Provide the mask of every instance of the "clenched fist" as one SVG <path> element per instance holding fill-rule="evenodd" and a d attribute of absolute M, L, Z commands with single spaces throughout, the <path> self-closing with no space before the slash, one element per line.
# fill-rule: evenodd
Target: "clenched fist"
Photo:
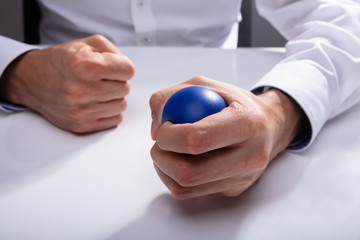
<path fill-rule="evenodd" d="M 10 102 L 26 106 L 36 111 L 58 127 L 77 133 L 83 133 L 107 129 L 118 125 L 122 120 L 122 113 L 126 108 L 127 104 L 126 97 L 130 89 L 129 79 L 133 77 L 135 69 L 133 63 L 124 55 L 107 39 L 99 35 L 96 35 L 88 38 L 76 40 L 42 49 L 29 51 L 13 62 L 6 70 L 2 80 L 1 95 Z"/>
<path fill-rule="evenodd" d="M 301 109 L 290 97 L 278 90 L 273 89 L 260 95 L 255 95 L 238 87 L 204 77 L 199 76 L 176 86 L 154 93 L 150 100 L 150 104 L 153 120 L 151 130 L 152 139 L 156 141 L 151 151 L 151 155 L 156 170 L 161 179 L 175 197 L 180 199 L 197 197 L 206 195 L 217 194 L 227 196 L 238 196 L 247 189 L 263 174 L 271 160 L 287 147 L 300 131 L 305 116 Z M 173 124 L 169 122 L 161 123 L 161 117 L 164 106 L 168 98 L 178 90 L 192 85 L 208 87 L 219 93 L 229 105 L 220 112 L 204 118 L 192 124 Z"/>

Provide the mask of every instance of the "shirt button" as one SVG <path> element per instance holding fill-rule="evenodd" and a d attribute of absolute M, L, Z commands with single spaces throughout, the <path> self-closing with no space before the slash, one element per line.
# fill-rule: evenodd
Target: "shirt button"
<path fill-rule="evenodd" d="M 142 41 L 146 44 L 150 44 L 151 42 L 151 38 L 148 36 L 144 36 L 142 39 Z"/>
<path fill-rule="evenodd" d="M 140 7 L 144 6 L 144 0 L 138 0 L 137 3 L 138 6 Z"/>

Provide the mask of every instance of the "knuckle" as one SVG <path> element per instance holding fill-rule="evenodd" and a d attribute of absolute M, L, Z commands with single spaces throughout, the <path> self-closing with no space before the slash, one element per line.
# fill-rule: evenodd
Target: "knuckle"
<path fill-rule="evenodd" d="M 113 122 L 118 122 L 119 116 L 120 115 L 126 110 L 128 104 L 126 99 L 120 99 L 122 100 L 117 100 L 116 105 L 112 105 L 104 108 L 104 111 L 111 111 L 111 116 L 108 116 L 108 118 L 111 118 Z"/>
<path fill-rule="evenodd" d="M 174 180 L 182 187 L 192 187 L 198 185 L 200 181 L 201 175 L 197 172 L 196 167 L 192 162 L 188 161 L 184 161 L 186 162 L 179 162 L 174 172 Z"/>
<path fill-rule="evenodd" d="M 155 143 L 150 150 L 150 156 L 154 163 L 155 163 L 158 158 L 159 153 L 160 151 L 156 143 Z"/>
<path fill-rule="evenodd" d="M 85 119 L 86 113 L 85 111 L 79 108 L 73 108 L 67 111 L 67 115 L 70 120 L 72 123 L 73 127 L 79 128 L 77 127 L 82 124 L 84 119 Z"/>
<path fill-rule="evenodd" d="M 115 127 L 120 124 L 123 120 L 123 114 L 120 113 L 118 114 L 117 115 L 112 117 L 111 122 L 110 122 L 106 125 L 99 128 L 99 127 L 96 129 L 101 130 L 108 129 L 114 127 Z M 96 125 L 95 125 L 89 130 L 93 131 L 95 129 Z"/>
<path fill-rule="evenodd" d="M 120 112 L 122 112 L 126 110 L 128 106 L 128 103 L 127 98 L 126 100 L 125 98 L 121 100 L 120 109 L 119 108 Z"/>
<path fill-rule="evenodd" d="M 75 76 L 82 79 L 91 79 L 102 76 L 104 71 L 105 71 L 105 65 L 100 62 L 93 59 L 88 58 L 80 60 L 77 64 L 76 63 L 73 69 Z"/>
<path fill-rule="evenodd" d="M 80 54 L 78 53 L 74 53 L 70 55 L 67 62 L 68 64 L 68 68 L 73 71 L 77 70 L 78 65 L 82 62 L 83 58 L 84 57 Z"/>
<path fill-rule="evenodd" d="M 231 190 L 225 191 L 220 193 L 221 196 L 228 197 L 237 197 L 241 195 L 246 189 L 233 189 L 235 190 Z"/>
<path fill-rule="evenodd" d="M 70 74 L 74 75 L 78 75 L 77 74 L 79 70 L 78 66 L 79 66 L 82 61 L 82 60 L 78 54 L 73 54 L 73 56 L 72 54 L 70 58 L 69 56 L 69 59 L 67 63 L 67 68 L 70 73 Z"/>
<path fill-rule="evenodd" d="M 99 75 L 100 75 L 105 71 L 106 67 L 104 63 L 97 58 L 90 54 L 73 54 L 70 58 L 67 65 L 67 68 L 71 76 L 73 76 L 78 79 L 90 79 L 94 78 Z"/>
<path fill-rule="evenodd" d="M 152 95 L 149 101 L 150 108 L 153 109 L 157 108 L 161 103 L 165 102 L 165 97 L 163 93 L 161 92 L 163 91 L 158 91 L 153 94 Z"/>
<path fill-rule="evenodd" d="M 123 115 L 122 114 L 118 114 L 116 117 L 115 121 L 113 126 L 117 126 L 119 124 L 123 121 Z"/>
<path fill-rule="evenodd" d="M 172 195 L 175 199 L 182 200 L 189 198 L 189 191 L 185 188 L 181 186 L 174 186 L 170 188 L 169 189 Z"/>
<path fill-rule="evenodd" d="M 123 91 L 125 96 L 129 94 L 131 89 L 131 85 L 129 81 L 126 81 L 126 82 L 123 87 Z"/>
<path fill-rule="evenodd" d="M 186 153 L 193 155 L 198 155 L 205 152 L 207 144 L 205 143 L 207 142 L 206 131 L 200 128 L 197 128 L 191 127 L 186 130 L 185 134 L 184 145 Z"/>
<path fill-rule="evenodd" d="M 97 43 L 101 43 L 105 41 L 107 41 L 107 40 L 103 35 L 99 34 L 95 34 L 95 35 L 89 37 L 92 42 L 96 44 Z"/>
<path fill-rule="evenodd" d="M 86 102 L 90 95 L 92 94 L 90 88 L 82 84 L 75 84 L 72 82 L 66 82 L 68 83 L 64 83 L 64 89 L 65 95 L 64 99 L 69 106 L 73 108 L 77 108 L 77 106 L 81 103 Z"/>
<path fill-rule="evenodd" d="M 208 78 L 204 76 L 200 75 L 198 75 L 188 80 L 187 83 L 195 85 L 204 85 L 206 82 Z"/>
<path fill-rule="evenodd" d="M 265 171 L 270 161 L 270 151 L 265 147 L 260 147 L 256 149 L 256 150 L 246 161 L 246 165 L 245 167 L 249 173 L 256 173 Z"/>
<path fill-rule="evenodd" d="M 75 121 L 71 123 L 68 128 L 71 132 L 81 134 L 81 133 L 85 133 L 89 131 L 88 130 L 85 124 L 81 122 Z"/>
<path fill-rule="evenodd" d="M 130 79 L 134 77 L 135 73 L 135 65 L 129 60 L 128 60 L 124 62 L 122 66 L 123 70 L 123 71 L 128 78 Z"/>
<path fill-rule="evenodd" d="M 228 197 L 236 197 L 240 195 L 241 193 L 240 191 L 234 190 L 230 190 L 232 191 L 228 191 L 220 193 L 221 196 Z"/>
<path fill-rule="evenodd" d="M 220 192 L 220 195 L 228 197 L 235 197 L 239 196 L 245 191 L 254 183 L 255 179 L 255 177 L 250 175 L 249 177 L 241 178 L 233 180 L 232 187 L 231 189 L 224 191 Z"/>

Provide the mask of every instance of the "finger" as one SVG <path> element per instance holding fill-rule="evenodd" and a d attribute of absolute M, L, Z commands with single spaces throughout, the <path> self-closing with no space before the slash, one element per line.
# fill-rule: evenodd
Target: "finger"
<path fill-rule="evenodd" d="M 120 99 L 125 97 L 129 94 L 130 90 L 130 82 L 128 81 L 120 81 L 106 80 L 102 80 L 102 81 L 96 84 L 93 88 L 93 92 L 95 92 L 91 95 L 91 99 L 88 100 L 92 101 L 103 102 L 108 102 L 113 100 Z"/>
<path fill-rule="evenodd" d="M 175 181 L 164 173 L 155 165 L 156 172 L 162 181 L 176 199 L 186 199 L 215 194 L 220 194 L 226 196 L 238 196 L 249 187 L 252 185 L 255 180 L 253 175 L 242 176 L 240 177 L 230 178 L 214 182 L 212 182 L 195 186 L 187 187 L 182 186 Z"/>
<path fill-rule="evenodd" d="M 84 133 L 89 133 L 93 132 L 100 131 L 116 127 L 117 125 L 121 123 L 123 119 L 123 115 L 121 114 L 120 114 L 106 118 L 98 119 L 94 119 L 90 121 L 81 122 L 81 123 L 63 124 L 58 124 L 59 127 L 72 132 L 77 133 L 83 134 Z"/>
<path fill-rule="evenodd" d="M 248 176 L 245 180 L 245 177 L 244 179 L 246 182 L 243 186 L 242 188 L 234 187 L 230 189 L 221 191 L 219 194 L 220 195 L 228 197 L 235 197 L 240 195 L 248 189 L 263 175 L 264 171 L 259 171 L 259 172 Z"/>
<path fill-rule="evenodd" d="M 103 67 L 104 72 L 99 73 L 103 75 L 98 78 L 100 79 L 123 80 L 128 80 L 132 78 L 134 74 L 135 70 L 134 64 L 132 62 L 128 57 L 121 53 L 118 49 L 114 44 L 104 37 L 100 35 L 95 35 L 88 38 L 82 39 L 93 49 L 89 50 L 94 53 L 100 53 L 96 58 L 101 59 L 104 69 Z"/>
<path fill-rule="evenodd" d="M 116 127 L 118 125 L 122 122 L 123 118 L 123 116 L 124 115 L 121 114 L 117 115 L 110 117 L 97 120 L 93 126 L 85 132 L 89 132 L 100 131 Z"/>
<path fill-rule="evenodd" d="M 87 44 L 93 47 L 96 51 L 101 53 L 105 52 L 120 53 L 120 52 L 116 46 L 113 43 L 103 36 L 98 34 L 99 35 L 94 35 L 87 38 L 83 39 Z"/>
<path fill-rule="evenodd" d="M 128 104 L 127 99 L 121 98 L 123 99 L 117 99 L 106 102 L 99 103 L 97 109 L 98 107 L 98 111 L 97 115 L 98 119 L 108 118 L 114 116 L 118 115 L 125 111 L 127 107 Z"/>
<path fill-rule="evenodd" d="M 69 127 L 63 126 L 66 128 L 74 129 L 75 132 L 81 132 L 86 131 L 82 129 L 93 129 L 92 125 L 95 125 L 97 121 L 119 115 L 126 109 L 127 105 L 127 99 L 117 99 L 107 102 L 101 102 L 89 103 L 82 105 L 77 106 L 76 109 L 72 109 L 63 112 L 62 116 L 67 120 Z"/>
<path fill-rule="evenodd" d="M 166 151 L 171 151 L 179 153 L 184 153 L 196 155 L 237 144 L 238 145 L 250 139 L 253 135 L 255 131 L 253 128 L 252 116 L 247 109 L 237 102 L 233 102 L 229 106 L 218 113 L 209 116 L 193 124 L 164 124 L 157 129 L 156 139 L 160 148 Z"/>
<path fill-rule="evenodd" d="M 100 81 L 104 79 L 114 80 L 119 81 L 125 81 L 130 79 L 134 76 L 135 68 L 132 62 L 125 56 L 121 54 L 111 53 L 106 52 L 104 53 L 95 52 L 87 46 L 87 47 L 82 49 L 80 54 L 76 57 L 74 57 L 68 67 L 69 74 L 74 78 L 81 80 L 87 83 L 89 82 Z"/>
<path fill-rule="evenodd" d="M 128 57 L 122 54 L 118 54 L 110 53 L 104 52 L 106 53 L 102 53 L 103 63 L 103 71 L 101 77 L 103 79 L 107 79 L 121 81 L 128 80 L 130 79 L 134 76 L 135 72 L 135 67 L 134 65 Z"/>
<path fill-rule="evenodd" d="M 233 177 L 237 175 L 250 174 L 264 170 L 267 166 L 268 162 L 266 156 L 252 154 L 247 149 L 229 148 L 218 150 L 200 155 L 194 156 L 195 155 L 178 154 L 161 150 L 156 143 L 151 150 L 151 156 L 156 166 L 163 172 L 174 180 L 180 185 L 189 187 L 222 180 Z"/>
<path fill-rule="evenodd" d="M 87 105 L 87 109 L 83 108 L 83 110 L 82 108 L 83 114 L 78 116 L 82 116 L 82 120 L 83 122 L 95 120 L 99 120 L 109 118 L 120 114 L 126 110 L 127 106 L 127 100 L 123 98 L 119 99 L 117 99 L 106 102 L 100 102 Z"/>
<path fill-rule="evenodd" d="M 122 99 L 118 100 L 115 100 L 108 103 L 104 103 L 99 104 L 100 108 L 102 111 L 97 113 L 97 119 L 91 121 L 84 125 L 84 130 L 83 128 L 82 132 L 92 132 L 104 130 L 116 127 L 118 125 L 122 122 L 123 118 L 122 112 L 126 109 L 127 103 L 126 99 Z M 106 106 L 102 106 L 105 105 L 106 104 Z"/>

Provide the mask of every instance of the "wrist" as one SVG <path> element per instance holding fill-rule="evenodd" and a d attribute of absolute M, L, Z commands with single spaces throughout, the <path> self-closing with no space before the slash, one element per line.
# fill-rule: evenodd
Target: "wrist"
<path fill-rule="evenodd" d="M 26 105 L 27 85 L 26 81 L 33 75 L 34 69 L 31 65 L 32 60 L 29 56 L 29 54 L 39 50 L 32 50 L 21 55 L 12 61 L 4 71 L 3 75 L 1 76 L 0 85 L 0 96 L 2 100 L 13 104 L 20 105 Z"/>
<path fill-rule="evenodd" d="M 269 90 L 259 95 L 258 95 L 264 104 L 266 111 L 274 124 L 275 129 L 276 128 L 274 136 L 274 155 L 282 151 L 295 141 L 297 141 L 302 135 L 304 127 L 307 122 L 307 118 L 304 112 L 297 102 L 293 100 L 290 96 L 283 92 L 277 89 L 271 88 Z"/>

